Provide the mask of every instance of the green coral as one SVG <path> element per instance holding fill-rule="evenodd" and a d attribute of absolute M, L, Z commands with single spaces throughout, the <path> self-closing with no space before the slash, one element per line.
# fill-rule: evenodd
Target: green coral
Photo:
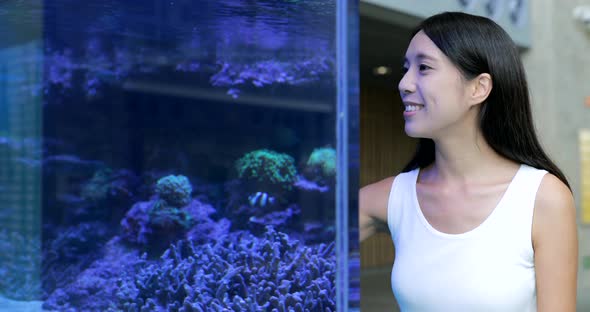
<path fill-rule="evenodd" d="M 307 166 L 320 169 L 320 173 L 322 174 L 323 178 L 328 178 L 335 177 L 336 173 L 336 153 L 334 149 L 325 147 L 326 148 L 318 148 L 314 149 L 309 158 L 307 162 Z"/>
<path fill-rule="evenodd" d="M 93 176 L 83 187 L 81 191 L 81 197 L 85 199 L 91 201 L 98 201 L 102 200 L 106 198 L 111 187 L 110 183 L 112 175 L 112 170 L 108 168 L 103 168 L 95 172 Z"/>
<path fill-rule="evenodd" d="M 235 165 L 239 178 L 245 180 L 253 181 L 264 184 L 278 186 L 285 190 L 290 190 L 297 177 L 297 171 L 292 157 L 286 154 L 280 153 L 266 149 L 261 149 L 247 153 L 242 157 L 236 161 Z"/>
<path fill-rule="evenodd" d="M 155 187 L 155 191 L 159 198 L 164 201 L 169 205 L 175 207 L 182 207 L 188 204 L 191 200 L 192 186 L 189 181 L 187 177 L 180 175 L 177 176 L 173 175 L 169 175 L 158 180 Z"/>

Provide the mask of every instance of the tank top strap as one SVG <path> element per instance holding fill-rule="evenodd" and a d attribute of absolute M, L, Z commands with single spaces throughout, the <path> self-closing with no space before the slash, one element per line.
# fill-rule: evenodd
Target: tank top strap
<path fill-rule="evenodd" d="M 509 234 L 512 238 L 512 242 L 522 252 L 520 253 L 528 266 L 534 266 L 534 253 L 532 245 L 532 226 L 534 209 L 536 196 L 541 182 L 547 170 L 539 169 L 523 164 L 519 174 L 515 179 L 512 191 L 506 195 L 505 202 L 506 206 L 504 212 L 502 220 L 502 226 Z"/>
<path fill-rule="evenodd" d="M 413 189 L 415 186 L 419 169 L 417 168 L 411 171 L 398 174 L 393 181 L 388 201 L 387 214 L 387 223 L 394 242 L 396 241 L 402 225 L 402 219 L 405 217 L 412 216 L 415 214 L 409 214 L 414 208 L 412 199 Z"/>
<path fill-rule="evenodd" d="M 523 164 L 519 175 L 515 178 L 513 190 L 508 196 L 507 201 L 513 204 L 518 204 L 518 206 L 523 208 L 518 210 L 523 214 L 526 220 L 530 221 L 532 226 L 532 221 L 535 199 L 541 182 L 547 171 L 542 169 L 538 169 L 525 164 Z"/>

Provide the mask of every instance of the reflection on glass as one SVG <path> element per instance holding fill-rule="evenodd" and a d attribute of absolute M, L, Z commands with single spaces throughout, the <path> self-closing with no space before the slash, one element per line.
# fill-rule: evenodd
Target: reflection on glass
<path fill-rule="evenodd" d="M 337 168 L 336 164 L 336 1 L 236 0 L 196 1 L 75 1 L 61 0 L 35 4 L 36 11 L 14 8 L 11 2 L 0 4 L 3 17 L 19 21 L 0 32 L 5 34 L 37 23 L 37 34 L 2 48 L 0 91 L 0 165 L 0 223 L 0 306 L 55 311 L 336 311 L 336 273 L 335 224 Z M 13 15 L 34 12 L 38 15 L 19 20 Z"/>

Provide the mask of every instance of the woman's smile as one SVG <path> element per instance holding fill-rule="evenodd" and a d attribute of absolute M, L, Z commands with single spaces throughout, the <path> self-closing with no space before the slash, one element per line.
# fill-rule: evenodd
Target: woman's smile
<path fill-rule="evenodd" d="M 406 103 L 404 104 L 405 108 L 404 113 L 403 112 L 404 117 L 407 117 L 415 115 L 416 113 L 424 108 L 424 106 L 420 104 L 412 103 Z"/>

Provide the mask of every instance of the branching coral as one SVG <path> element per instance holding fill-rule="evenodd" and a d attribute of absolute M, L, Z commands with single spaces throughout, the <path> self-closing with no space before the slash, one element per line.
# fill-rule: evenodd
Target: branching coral
<path fill-rule="evenodd" d="M 135 276 L 127 276 L 120 279 L 117 293 L 119 305 L 117 309 L 127 311 L 314 311 L 335 311 L 335 258 L 333 244 L 308 247 L 290 239 L 286 234 L 275 231 L 272 227 L 268 227 L 263 239 L 244 232 L 238 232 L 222 237 L 214 244 L 196 245 L 190 241 L 181 241 L 174 245 L 163 254 L 160 262 L 144 265 Z"/>

